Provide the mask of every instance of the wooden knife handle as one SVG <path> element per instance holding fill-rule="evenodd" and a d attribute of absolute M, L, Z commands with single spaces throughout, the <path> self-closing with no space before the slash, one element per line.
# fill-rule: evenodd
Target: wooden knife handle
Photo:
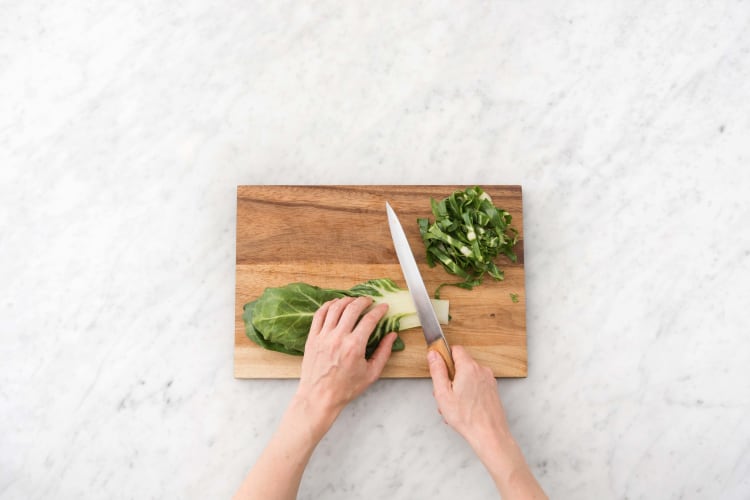
<path fill-rule="evenodd" d="M 428 345 L 428 350 L 437 352 L 442 357 L 445 362 L 450 380 L 453 380 L 455 375 L 455 368 L 453 359 L 451 354 L 449 351 L 445 341 L 443 339 L 439 339 Z"/>

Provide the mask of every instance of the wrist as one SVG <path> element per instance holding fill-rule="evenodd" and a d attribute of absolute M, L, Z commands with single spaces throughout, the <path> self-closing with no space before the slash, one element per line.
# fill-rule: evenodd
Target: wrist
<path fill-rule="evenodd" d="M 470 443 L 475 452 L 492 476 L 500 491 L 506 491 L 519 481 L 524 482 L 530 473 L 520 448 L 507 428 L 497 428 L 477 435 L 474 441 Z"/>
<path fill-rule="evenodd" d="M 520 449 L 508 429 L 498 425 L 499 426 L 490 426 L 472 434 L 467 440 L 479 458 L 484 462 L 498 462 L 508 466 L 517 460 L 520 455 Z"/>
<path fill-rule="evenodd" d="M 292 399 L 288 410 L 298 422 L 302 426 L 308 429 L 312 438 L 317 442 L 325 435 L 332 425 L 340 412 L 340 410 L 332 406 L 326 404 L 319 399 L 312 398 L 305 394 L 298 392 Z"/>

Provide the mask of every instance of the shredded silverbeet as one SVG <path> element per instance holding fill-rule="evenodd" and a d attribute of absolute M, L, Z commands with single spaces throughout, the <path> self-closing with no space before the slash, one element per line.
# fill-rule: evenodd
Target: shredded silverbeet
<path fill-rule="evenodd" d="M 440 289 L 447 285 L 455 286 L 469 290 L 482 283 L 483 275 L 488 274 L 496 280 L 504 280 L 504 273 L 493 261 L 500 255 L 504 255 L 512 262 L 516 262 L 517 258 L 513 248 L 518 240 L 518 231 L 511 226 L 512 216 L 506 211 L 494 206 L 490 196 L 479 187 L 477 186 L 454 192 L 442 201 L 431 200 L 432 212 L 436 220 L 432 223 L 426 218 L 417 219 L 419 230 L 426 247 L 427 262 L 432 268 L 439 262 L 449 274 L 454 274 L 464 280 L 456 283 L 442 283 L 435 291 L 434 298 L 439 298 Z"/>

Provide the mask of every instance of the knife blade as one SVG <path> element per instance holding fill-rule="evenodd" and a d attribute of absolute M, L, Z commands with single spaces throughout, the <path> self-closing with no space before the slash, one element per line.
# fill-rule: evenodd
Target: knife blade
<path fill-rule="evenodd" d="M 455 373 L 455 368 L 450 348 L 431 303 L 429 295 L 402 226 L 395 212 L 387 201 L 386 208 L 390 230 L 396 252 L 403 274 L 416 309 L 424 335 L 429 350 L 437 352 L 445 361 L 450 379 L 453 380 Z"/>

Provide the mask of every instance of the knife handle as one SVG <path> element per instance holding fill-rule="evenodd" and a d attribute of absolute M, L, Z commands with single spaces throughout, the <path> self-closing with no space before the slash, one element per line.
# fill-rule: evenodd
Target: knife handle
<path fill-rule="evenodd" d="M 453 380 L 455 375 L 455 367 L 453 359 L 451 354 L 445 341 L 441 338 L 434 341 L 428 345 L 428 350 L 437 352 L 441 356 L 445 362 L 450 380 Z"/>

